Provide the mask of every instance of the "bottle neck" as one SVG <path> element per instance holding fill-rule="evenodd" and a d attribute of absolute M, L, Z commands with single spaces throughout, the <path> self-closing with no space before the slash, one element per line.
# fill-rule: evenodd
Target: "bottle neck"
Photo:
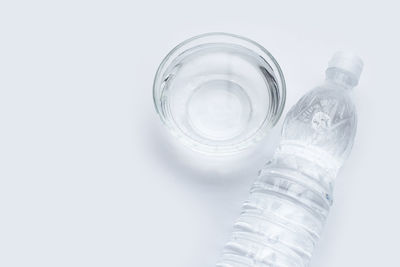
<path fill-rule="evenodd" d="M 328 68 L 326 71 L 326 82 L 334 84 L 337 86 L 347 90 L 349 90 L 353 88 L 357 85 L 358 81 L 358 79 L 352 75 L 352 74 L 340 69 L 336 68 Z"/>

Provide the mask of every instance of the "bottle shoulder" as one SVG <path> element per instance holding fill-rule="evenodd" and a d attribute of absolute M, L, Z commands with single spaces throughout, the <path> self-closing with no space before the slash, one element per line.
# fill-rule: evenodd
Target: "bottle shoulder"
<path fill-rule="evenodd" d="M 306 94 L 296 103 L 295 108 L 305 108 L 305 106 L 311 106 L 314 108 L 318 108 L 322 109 L 326 111 L 334 109 L 341 107 L 347 110 L 344 110 L 350 112 L 353 116 L 356 112 L 352 97 L 352 92 L 349 90 L 337 87 L 328 83 L 317 87 L 311 90 Z M 292 107 L 291 111 L 296 111 Z"/>
<path fill-rule="evenodd" d="M 301 146 L 310 147 L 310 149 L 322 150 L 340 161 L 344 160 L 351 148 L 355 134 L 357 120 L 355 107 L 350 92 L 343 89 L 325 84 L 312 90 L 300 99 L 297 103 L 288 113 L 285 120 L 282 132 L 283 142 L 294 143 Z"/>

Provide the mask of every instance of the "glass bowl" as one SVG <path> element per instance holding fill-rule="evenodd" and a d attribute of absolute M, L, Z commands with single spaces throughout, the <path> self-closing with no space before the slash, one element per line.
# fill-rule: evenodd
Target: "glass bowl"
<path fill-rule="evenodd" d="M 155 108 L 162 121 L 171 132 L 185 144 L 196 151 L 211 154 L 229 154 L 241 151 L 262 139 L 277 122 L 281 115 L 285 104 L 286 90 L 283 74 L 277 62 L 267 50 L 255 42 L 240 36 L 224 33 L 207 33 L 187 40 L 178 45 L 164 58 L 157 71 L 154 82 L 153 93 Z"/>

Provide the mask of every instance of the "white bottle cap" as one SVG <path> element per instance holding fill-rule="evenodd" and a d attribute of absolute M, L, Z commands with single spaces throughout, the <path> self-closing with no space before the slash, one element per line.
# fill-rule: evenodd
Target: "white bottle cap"
<path fill-rule="evenodd" d="M 351 53 L 347 52 L 340 51 L 335 53 L 331 59 L 328 64 L 328 69 L 331 68 L 335 68 L 343 70 L 352 75 L 355 80 L 356 84 L 357 84 L 361 73 L 363 68 L 363 61 L 357 56 Z"/>

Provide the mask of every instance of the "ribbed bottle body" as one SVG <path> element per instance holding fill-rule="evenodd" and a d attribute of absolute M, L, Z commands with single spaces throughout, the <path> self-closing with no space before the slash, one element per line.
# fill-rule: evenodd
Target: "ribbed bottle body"
<path fill-rule="evenodd" d="M 216 265 L 222 267 L 266 266 L 287 267 L 298 267 L 307 266 L 316 243 L 319 238 L 331 204 L 330 185 L 325 183 L 317 177 L 312 177 L 309 172 L 296 169 L 294 165 L 308 160 L 291 155 L 277 154 L 273 161 L 266 165 L 253 185 L 249 197 L 243 206 L 241 214 L 234 225 L 234 229 L 231 239 L 225 246 L 221 261 Z"/>

